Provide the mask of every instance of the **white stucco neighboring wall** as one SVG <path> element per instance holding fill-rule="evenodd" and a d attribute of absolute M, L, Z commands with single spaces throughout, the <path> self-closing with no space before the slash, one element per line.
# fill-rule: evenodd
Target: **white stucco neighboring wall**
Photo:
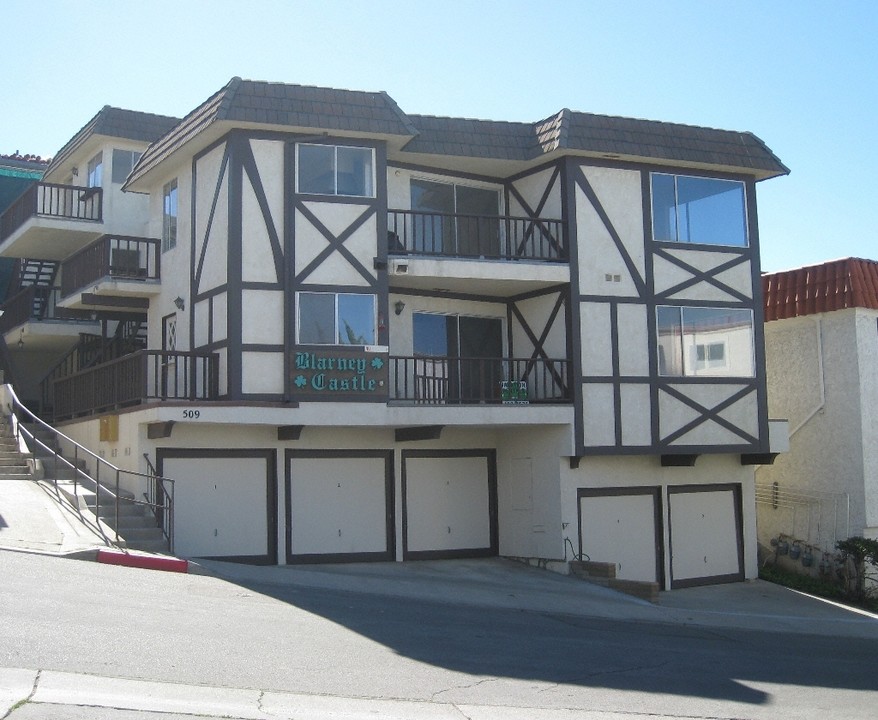
<path fill-rule="evenodd" d="M 847 309 L 833 312 L 769 322 L 765 326 L 767 377 L 769 416 L 789 419 L 791 452 L 777 456 L 773 465 L 759 467 L 756 479 L 761 483 L 777 483 L 781 491 L 837 496 L 835 501 L 828 497 L 817 508 L 760 506 L 760 542 L 766 542 L 781 532 L 808 542 L 817 543 L 832 551 L 835 539 L 862 534 L 869 525 L 867 517 L 878 518 L 878 500 L 867 499 L 866 487 L 874 488 L 878 459 L 876 444 L 875 406 L 878 401 L 878 334 L 874 311 Z M 850 499 L 850 526 L 845 523 L 845 496 Z M 842 506 L 834 513 L 831 504 Z"/>

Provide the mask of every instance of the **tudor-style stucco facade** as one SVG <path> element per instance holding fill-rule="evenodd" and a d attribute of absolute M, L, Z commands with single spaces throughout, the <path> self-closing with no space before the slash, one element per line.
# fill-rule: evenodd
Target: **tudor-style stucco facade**
<path fill-rule="evenodd" d="M 97 418 L 59 417 L 65 433 L 136 468 L 148 459 L 175 482 L 175 550 L 181 554 L 274 563 L 500 555 L 556 561 L 581 555 L 617 564 L 618 577 L 659 582 L 666 588 L 756 576 L 753 462 L 769 454 L 754 183 L 787 170 L 753 135 L 564 112 L 538 123 L 500 123 L 407 115 L 386 95 L 242 81 L 236 78 L 146 150 L 125 184 L 125 192 L 149 194 L 149 236 L 163 239 L 160 286 L 147 304 L 148 345 L 161 360 L 148 374 L 144 403 L 98 410 L 119 416 L 119 441 L 100 441 Z M 707 196 L 716 204 L 703 214 L 693 205 Z M 175 242 L 167 240 L 172 209 Z"/>

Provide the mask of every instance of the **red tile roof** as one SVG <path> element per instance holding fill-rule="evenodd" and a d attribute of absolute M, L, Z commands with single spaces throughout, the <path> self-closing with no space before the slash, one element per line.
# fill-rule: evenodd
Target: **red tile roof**
<path fill-rule="evenodd" d="M 765 316 L 765 321 L 775 320 L 814 314 L 855 307 L 878 309 L 878 261 L 853 258 L 847 258 L 791 270 L 766 274 L 762 276 Z"/>

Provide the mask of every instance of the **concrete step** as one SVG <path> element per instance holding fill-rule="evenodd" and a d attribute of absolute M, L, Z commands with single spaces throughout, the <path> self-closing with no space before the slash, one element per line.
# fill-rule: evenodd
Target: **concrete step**
<path fill-rule="evenodd" d="M 129 547 L 136 542 L 141 542 L 164 541 L 163 531 L 154 525 L 152 527 L 134 528 L 125 526 L 119 529 L 119 535 L 123 537 Z"/>
<path fill-rule="evenodd" d="M 169 549 L 167 541 L 162 536 L 161 539 L 155 540 L 146 540 L 126 541 L 125 546 L 130 549 L 159 554 L 169 554 Z"/>

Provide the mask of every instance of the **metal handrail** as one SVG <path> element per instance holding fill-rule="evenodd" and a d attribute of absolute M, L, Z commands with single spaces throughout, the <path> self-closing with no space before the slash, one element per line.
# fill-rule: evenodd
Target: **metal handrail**
<path fill-rule="evenodd" d="M 147 464 L 149 481 L 147 491 L 144 495 L 147 501 L 152 507 L 154 516 L 165 538 L 168 542 L 169 550 L 173 555 L 174 551 L 174 536 L 173 532 L 174 524 L 174 503 L 175 481 L 171 479 L 160 476 L 147 453 L 142 453 Z M 163 512 L 165 507 L 164 498 L 170 499 L 167 505 L 167 512 Z M 159 507 L 163 509 L 159 513 Z"/>
<path fill-rule="evenodd" d="M 102 494 L 109 497 L 114 505 L 114 527 L 115 541 L 106 538 L 118 547 L 120 540 L 118 529 L 121 501 L 148 507 L 158 521 L 160 516 L 167 516 L 172 523 L 168 526 L 166 536 L 169 541 L 169 550 L 173 553 L 173 489 L 163 497 L 161 503 L 133 498 L 121 498 L 121 476 L 144 479 L 150 483 L 150 474 L 119 468 L 43 421 L 20 401 L 12 386 L 6 387 L 12 401 L 7 409 L 12 417 L 15 438 L 20 442 L 23 436 L 32 451 L 38 446 L 53 457 L 54 471 L 54 484 L 57 492 L 57 471 L 60 467 L 74 470 L 74 494 L 78 493 L 79 485 L 86 481 L 95 484 L 95 517 L 99 522 Z M 50 447 L 24 426 L 16 411 L 21 413 L 40 428 L 50 432 L 56 440 L 56 447 Z M 73 448 L 73 461 L 61 455 L 61 440 Z M 94 461 L 95 473 L 91 476 L 83 467 L 87 460 Z M 110 475 L 111 483 L 102 481 L 101 474 Z M 172 480 L 153 475 L 163 484 Z"/>

